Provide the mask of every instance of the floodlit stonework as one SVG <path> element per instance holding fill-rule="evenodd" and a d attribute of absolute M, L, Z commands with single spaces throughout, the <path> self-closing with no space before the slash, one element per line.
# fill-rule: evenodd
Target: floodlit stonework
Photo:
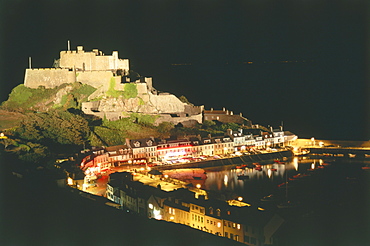
<path fill-rule="evenodd" d="M 190 126 L 196 123 L 202 123 L 203 119 L 203 106 L 194 106 L 182 102 L 175 95 L 168 93 L 158 93 L 152 84 L 152 78 L 142 78 L 133 82 L 128 78 L 129 70 L 129 59 L 118 59 L 118 51 L 113 51 L 112 55 L 104 55 L 101 51 L 94 49 L 90 52 L 84 51 L 83 46 L 78 46 L 76 50 L 60 51 L 60 59 L 56 60 L 54 64 L 54 68 L 32 68 L 26 69 L 24 83 L 25 87 L 34 88 L 41 86 L 48 88 L 53 88 L 66 83 L 80 82 L 92 86 L 97 89 L 94 93 L 89 96 L 89 101 L 82 104 L 82 110 L 87 114 L 92 114 L 102 118 L 105 117 L 110 120 L 116 120 L 129 115 L 129 113 L 138 113 L 162 116 L 157 119 L 156 124 L 166 121 L 176 124 L 183 123 Z M 109 91 L 125 92 L 126 84 L 133 84 L 137 92 L 137 95 L 129 97 L 118 93 L 118 96 L 109 96 Z"/>

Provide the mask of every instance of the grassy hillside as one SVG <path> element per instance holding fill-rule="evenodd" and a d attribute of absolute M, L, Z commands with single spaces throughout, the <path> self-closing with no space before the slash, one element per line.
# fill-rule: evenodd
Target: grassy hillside
<path fill-rule="evenodd" d="M 6 129 L 10 129 L 19 126 L 20 123 L 25 116 L 23 114 L 15 112 L 12 112 L 5 110 L 0 109 L 0 131 L 5 131 Z"/>
<path fill-rule="evenodd" d="M 88 96 L 92 94 L 96 90 L 94 87 L 76 82 L 72 84 L 64 84 L 54 88 L 48 88 L 40 87 L 36 89 L 29 88 L 21 84 L 14 88 L 10 94 L 8 100 L 2 103 L 1 107 L 6 110 L 10 111 L 19 112 L 46 111 L 50 109 L 62 108 L 64 109 L 73 108 L 77 109 L 81 107 L 81 103 L 87 100 Z"/>

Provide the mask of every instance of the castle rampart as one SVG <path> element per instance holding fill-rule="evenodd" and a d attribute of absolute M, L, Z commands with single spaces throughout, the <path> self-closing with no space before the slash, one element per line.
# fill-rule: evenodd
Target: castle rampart
<path fill-rule="evenodd" d="M 60 85 L 64 83 L 72 83 L 76 81 L 75 72 L 68 69 L 60 68 L 40 68 L 38 69 L 26 69 L 24 83 L 25 86 L 31 88 L 38 88 L 39 86 L 43 86 L 46 88 L 53 88 Z"/>

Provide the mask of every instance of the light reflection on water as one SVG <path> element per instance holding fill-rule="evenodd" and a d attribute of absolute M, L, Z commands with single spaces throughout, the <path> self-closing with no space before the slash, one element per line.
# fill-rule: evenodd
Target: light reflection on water
<path fill-rule="evenodd" d="M 233 166 L 209 168 L 205 169 L 207 173 L 207 178 L 205 181 L 204 188 L 209 191 L 226 195 L 230 199 L 235 197 L 242 196 L 248 201 L 255 201 L 278 190 L 278 185 L 286 181 L 290 177 L 300 172 L 304 172 L 308 169 L 312 168 L 312 166 L 318 164 L 320 160 L 300 160 L 296 157 L 289 160 L 282 164 L 279 164 L 272 161 L 268 164 L 262 165 L 260 171 L 253 168 L 246 168 L 238 169 Z M 250 177 L 247 179 L 238 179 L 238 175 L 246 175 Z M 284 175 L 287 171 L 288 177 Z"/>

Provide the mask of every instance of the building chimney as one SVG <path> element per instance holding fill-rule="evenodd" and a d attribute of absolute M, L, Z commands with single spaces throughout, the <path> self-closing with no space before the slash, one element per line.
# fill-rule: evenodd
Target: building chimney
<path fill-rule="evenodd" d="M 67 45 L 67 50 L 70 51 L 70 40 L 68 40 Z"/>
<path fill-rule="evenodd" d="M 33 68 L 32 67 L 32 60 L 30 56 L 29 58 L 29 69 Z"/>

